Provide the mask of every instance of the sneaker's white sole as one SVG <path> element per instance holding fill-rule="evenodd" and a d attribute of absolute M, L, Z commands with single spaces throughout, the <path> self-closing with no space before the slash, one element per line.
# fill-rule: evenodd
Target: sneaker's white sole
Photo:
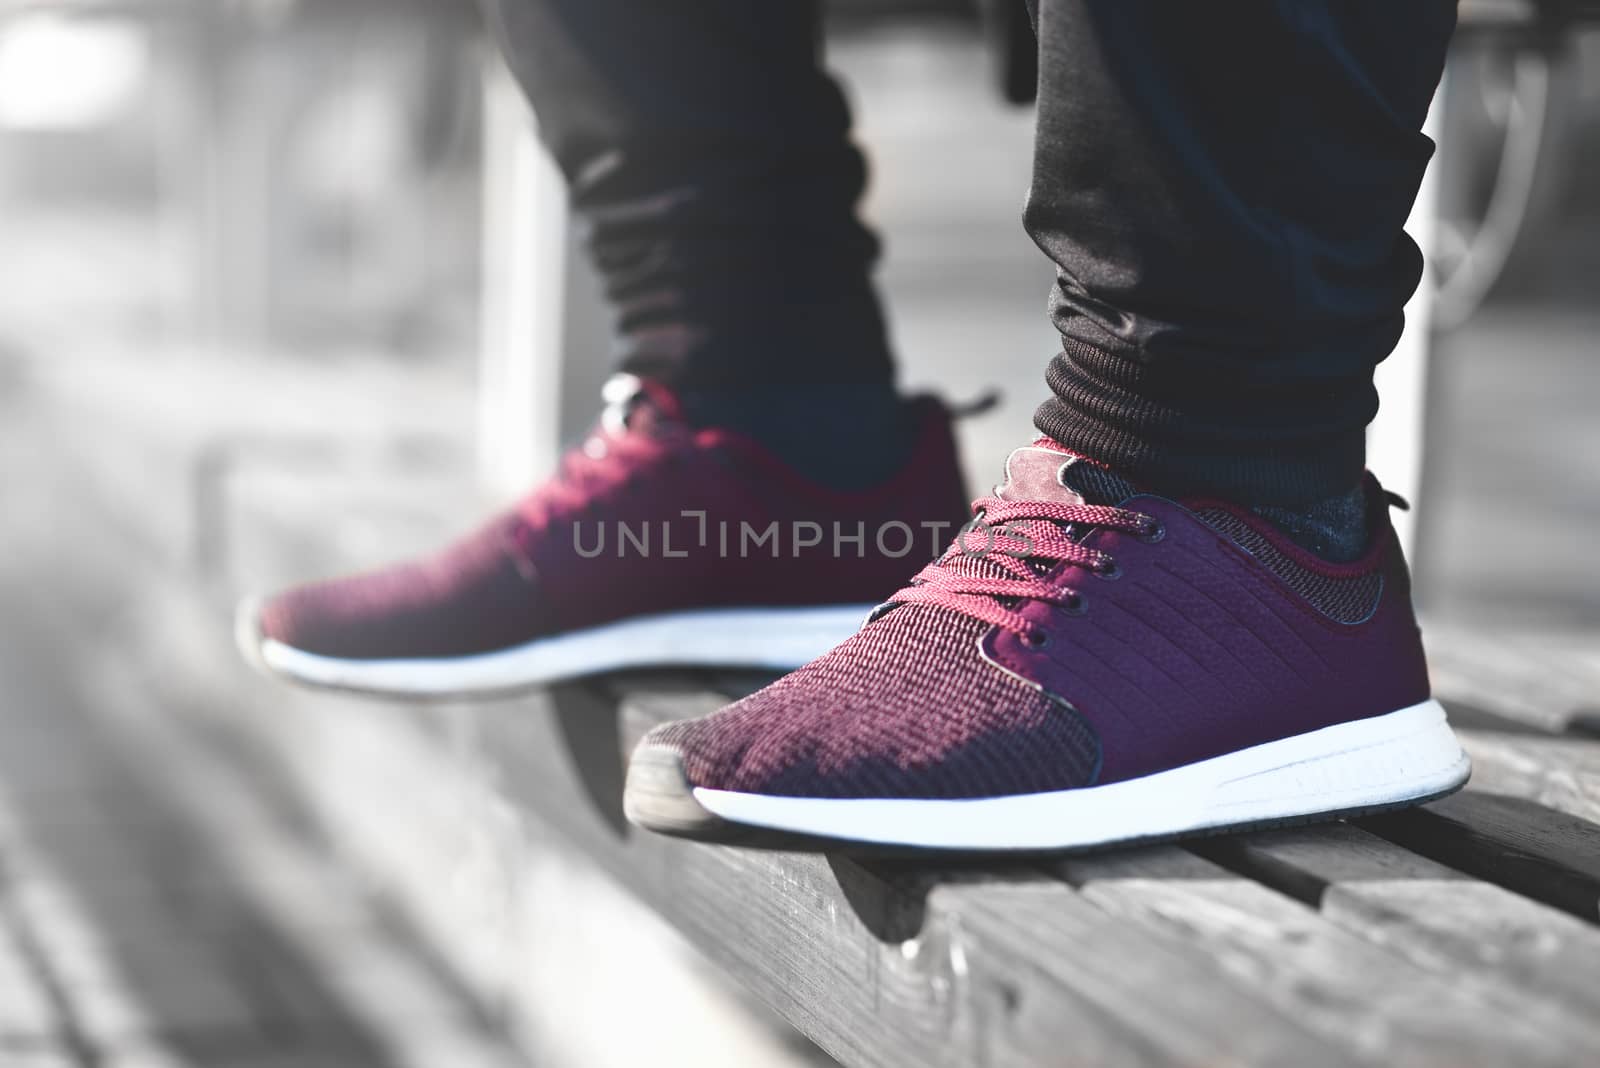
<path fill-rule="evenodd" d="M 789 671 L 815 659 L 857 631 L 874 605 L 855 604 L 792 608 L 740 608 L 696 610 L 644 616 L 563 634 L 484 654 L 444 658 L 348 659 L 311 653 L 260 635 L 259 603 L 250 599 L 239 606 L 235 632 L 243 655 L 271 674 L 310 686 L 388 696 L 424 698 L 458 698 L 502 694 L 580 676 L 632 668 L 697 666 Z"/>
<path fill-rule="evenodd" d="M 1446 722 L 1443 707 L 1431 700 L 1397 711 L 1294 736 L 1135 779 L 1073 790 L 968 800 L 823 799 L 760 795 L 694 787 L 692 797 L 711 816 L 728 823 L 819 839 L 893 847 L 970 851 L 1052 851 L 1084 848 L 1393 807 L 1449 793 L 1467 781 L 1471 765 Z"/>

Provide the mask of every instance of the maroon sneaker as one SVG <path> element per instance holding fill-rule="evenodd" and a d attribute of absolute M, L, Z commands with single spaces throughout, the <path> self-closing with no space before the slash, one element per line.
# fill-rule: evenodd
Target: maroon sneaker
<path fill-rule="evenodd" d="M 563 458 L 558 473 L 512 509 L 438 555 L 376 572 L 318 583 L 241 605 L 237 632 L 245 655 L 275 675 L 317 686 L 395 696 L 458 697 L 500 693 L 589 673 L 644 666 L 697 665 L 790 670 L 825 652 L 857 629 L 880 597 L 900 584 L 920 561 L 932 558 L 964 517 L 964 496 L 948 410 L 930 397 L 909 401 L 921 430 L 910 460 L 896 476 L 870 490 L 838 493 L 802 477 L 760 445 L 728 430 L 686 426 L 668 389 L 635 380 L 586 441 Z"/>
<path fill-rule="evenodd" d="M 1310 555 L 1247 510 L 1215 500 L 1174 501 L 1138 492 L 1104 469 L 1042 441 L 1011 454 L 1005 484 L 973 505 L 975 518 L 951 547 L 834 651 L 710 717 L 662 725 L 645 737 L 631 762 L 625 806 L 634 823 L 669 834 L 750 844 L 897 847 L 975 851 L 1065 850 L 1362 812 L 1416 803 L 1460 788 L 1470 768 L 1430 690 L 1405 567 L 1380 489 L 1370 477 L 1371 548 L 1357 563 L 1331 564 Z"/>

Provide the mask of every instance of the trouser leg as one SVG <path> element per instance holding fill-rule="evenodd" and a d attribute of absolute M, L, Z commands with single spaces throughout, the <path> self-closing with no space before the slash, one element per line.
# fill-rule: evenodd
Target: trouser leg
<path fill-rule="evenodd" d="M 1420 132 L 1455 22 L 1454 0 L 1244 0 L 1218 5 L 1136 0 L 1037 0 L 1041 63 L 1036 157 L 1025 227 L 1059 269 L 1050 311 L 1064 345 L 1047 372 L 1052 395 L 1035 418 L 1046 434 L 1154 486 L 1298 508 L 1350 490 L 1364 465 L 1363 430 L 1377 409 L 1371 374 L 1401 335 L 1403 306 L 1421 277 L 1421 255 L 1402 229 L 1433 146 Z"/>
<path fill-rule="evenodd" d="M 570 184 L 573 208 L 587 226 L 592 254 L 616 314 L 621 368 L 691 389 L 818 383 L 891 384 L 893 372 L 878 302 L 869 278 L 878 244 L 854 213 L 866 177 L 862 157 L 849 140 L 850 120 L 843 96 L 819 65 L 819 5 L 807 0 L 696 0 L 483 0 L 491 23 L 538 116 L 541 134 Z"/>

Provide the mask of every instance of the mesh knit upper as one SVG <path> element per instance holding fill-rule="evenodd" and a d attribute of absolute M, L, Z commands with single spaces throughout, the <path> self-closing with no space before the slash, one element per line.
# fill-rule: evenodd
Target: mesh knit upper
<path fill-rule="evenodd" d="M 520 518 L 508 511 L 432 556 L 365 574 L 322 581 L 291 589 L 267 601 L 260 620 L 265 636 L 322 655 L 355 658 L 464 655 L 510 645 L 547 627 L 547 614 L 534 594 L 535 586 L 519 560 L 515 545 Z"/>
<path fill-rule="evenodd" d="M 1091 782 L 1099 757 L 1092 731 L 1072 709 L 982 658 L 978 643 L 989 627 L 981 622 L 935 606 L 909 605 L 894 609 L 825 656 L 709 718 L 668 724 L 652 732 L 645 743 L 676 747 L 694 786 L 792 796 L 963 798 L 1072 788 Z"/>

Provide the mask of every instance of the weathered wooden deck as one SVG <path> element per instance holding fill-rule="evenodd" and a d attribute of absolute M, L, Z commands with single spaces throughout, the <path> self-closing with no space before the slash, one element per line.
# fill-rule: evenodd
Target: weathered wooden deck
<path fill-rule="evenodd" d="M 1477 772 L 1467 791 L 1419 810 L 1347 823 L 1046 861 L 1001 864 L 876 861 L 720 848 L 655 838 L 624 823 L 619 802 L 624 755 L 641 733 L 662 720 L 707 712 L 761 681 L 735 675 L 633 677 L 562 689 L 551 696 L 555 714 L 485 719 L 503 787 L 529 817 L 546 824 L 675 925 L 735 977 L 846 1065 L 1191 1064 L 1575 1064 L 1600 1062 L 1600 811 L 1600 741 L 1582 734 L 1584 717 L 1534 716 L 1509 707 L 1454 706 Z"/>

